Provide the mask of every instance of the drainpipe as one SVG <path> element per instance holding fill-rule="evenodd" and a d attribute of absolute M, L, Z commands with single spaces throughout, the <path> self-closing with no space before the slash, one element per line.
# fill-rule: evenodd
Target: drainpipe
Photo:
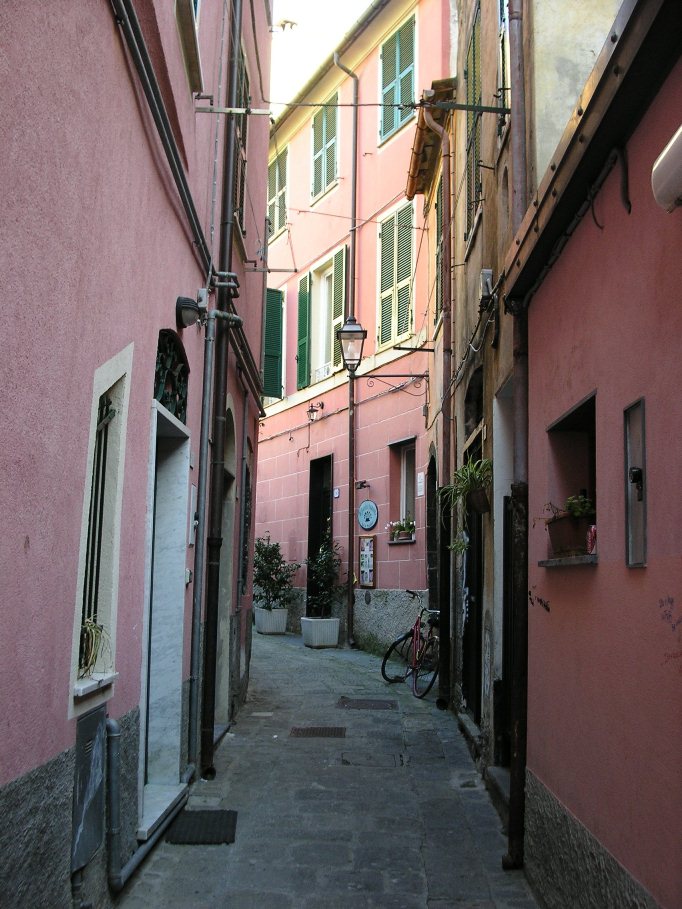
<path fill-rule="evenodd" d="M 219 325 L 216 335 L 215 352 L 213 419 L 213 453 L 210 486 L 210 505 L 207 544 L 205 625 L 204 629 L 203 694 L 201 716 L 201 773 L 204 778 L 213 778 L 215 697 L 218 628 L 220 555 L 222 544 L 222 535 L 225 438 L 225 419 L 229 338 L 226 326 Z M 223 312 L 228 310 L 230 296 L 224 276 L 231 272 L 235 209 L 234 202 L 234 189 L 236 173 L 236 123 L 234 114 L 227 114 L 221 208 L 221 230 L 219 250 L 217 309 Z M 236 108 L 240 41 L 242 29 L 242 0 L 232 0 L 230 58 L 230 71 L 226 96 L 226 108 Z"/>
<path fill-rule="evenodd" d="M 115 893 L 119 893 L 135 871 L 166 831 L 187 801 L 188 793 L 177 803 L 148 840 L 139 846 L 125 865 L 121 866 L 122 856 L 120 810 L 120 727 L 117 721 L 107 718 L 107 798 L 108 820 L 108 880 L 111 890 Z"/>
<path fill-rule="evenodd" d="M 247 457 L 248 435 L 248 389 L 243 382 L 243 409 L 242 442 L 240 490 L 240 504 L 239 546 L 237 564 L 239 574 L 237 578 L 237 600 L 238 608 L 241 615 L 241 599 L 245 591 L 245 587 L 242 583 L 242 578 L 244 554 L 244 549 L 246 542 L 246 509 L 247 505 L 246 498 Z M 240 632 L 241 630 L 241 618 L 240 620 Z"/>
<path fill-rule="evenodd" d="M 197 765 L 199 745 L 198 736 L 201 617 L 204 583 L 204 566 L 206 531 L 206 510 L 210 420 L 216 325 L 216 319 L 225 320 L 228 324 L 241 325 L 243 321 L 238 316 L 218 310 L 211 310 L 206 313 L 204 364 L 197 491 L 194 573 L 189 705 L 188 762 Z"/>
<path fill-rule="evenodd" d="M 451 282 L 451 201 L 450 139 L 448 131 L 437 123 L 427 109 L 422 108 L 427 126 L 441 137 L 442 178 L 443 182 L 443 207 L 442 216 L 444 227 L 442 239 L 443 245 L 443 285 L 442 330 L 443 343 L 442 356 L 442 379 L 443 395 L 441 404 L 442 422 L 442 451 L 441 484 L 449 482 L 451 466 L 451 434 L 452 428 L 450 382 L 452 367 L 452 346 L 451 337 L 452 315 Z M 441 557 L 441 578 L 439 587 L 442 600 L 439 621 L 440 648 L 439 667 L 439 700 L 449 706 L 451 694 L 450 663 L 451 658 L 450 585 L 450 562 Z M 441 532 L 449 542 L 451 516 L 448 506 L 441 502 Z"/>
<path fill-rule="evenodd" d="M 512 590 L 514 643 L 512 671 L 510 790 L 508 834 L 508 851 L 501 862 L 506 870 L 523 867 L 524 857 L 525 790 L 527 722 L 528 644 L 528 361 L 527 308 L 521 307 L 513 312 L 513 398 L 514 414 L 513 433 L 514 481 L 512 485 Z M 512 188 L 512 232 L 516 233 L 524 216 L 527 205 L 527 177 L 526 116 L 523 41 L 522 0 L 509 0 L 510 38 Z"/>
<path fill-rule="evenodd" d="M 355 404 L 354 373 L 348 372 L 349 419 L 348 429 L 349 447 L 348 484 L 348 567 L 347 590 L 347 639 L 350 647 L 356 647 L 354 635 L 354 611 L 355 589 L 354 585 L 355 543 Z M 357 165 L 358 147 L 359 81 L 358 76 L 341 62 L 338 52 L 333 54 L 334 63 L 353 80 L 352 164 L 351 177 L 351 218 L 348 309 L 347 318 L 355 317 L 356 253 L 357 212 Z"/>

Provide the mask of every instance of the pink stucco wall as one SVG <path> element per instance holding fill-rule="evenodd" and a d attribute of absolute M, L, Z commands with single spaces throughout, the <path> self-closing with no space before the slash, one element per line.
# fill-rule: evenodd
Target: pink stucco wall
<path fill-rule="evenodd" d="M 285 332 L 284 385 L 291 407 L 268 416 L 260 432 L 257 534 L 270 530 L 273 539 L 280 541 L 286 558 L 302 562 L 307 555 L 310 460 L 333 453 L 333 486 L 339 488 L 339 497 L 333 499 L 333 533 L 343 547 L 345 578 L 348 535 L 348 386 L 312 385 L 300 392 L 296 391 L 297 315 L 298 282 L 303 274 L 320 264 L 340 245 L 349 242 L 351 205 L 352 107 L 352 81 L 334 69 L 340 79 L 338 121 L 339 178 L 336 185 L 310 207 L 312 113 L 292 135 L 279 133 L 277 143 L 271 144 L 271 156 L 288 146 L 287 219 L 289 229 L 272 241 L 268 264 L 274 269 L 297 269 L 296 275 L 270 274 L 268 286 L 284 290 Z M 428 458 L 423 407 L 427 400 L 427 384 L 389 393 L 386 384 L 371 385 L 360 376 L 356 382 L 356 480 L 366 480 L 371 486 L 356 493 L 356 506 L 367 496 L 379 505 L 379 524 L 368 533 L 377 534 L 376 586 L 389 589 L 426 586 L 425 547 L 425 495 L 416 498 L 416 544 L 390 547 L 384 528 L 387 520 L 397 518 L 396 490 L 389 494 L 390 444 L 416 436 L 416 471 L 426 473 Z M 356 317 L 368 333 L 359 374 L 375 368 L 378 292 L 377 260 L 379 223 L 403 200 L 415 123 L 414 118 L 385 142 L 379 143 L 380 45 L 403 22 L 385 15 L 370 33 L 377 45 L 358 63 L 350 50 L 342 59 L 359 77 L 358 228 L 357 232 Z M 448 4 L 440 0 L 422 0 L 415 9 L 417 41 L 415 95 L 448 73 Z M 414 202 L 415 222 L 413 306 L 415 336 L 424 326 L 428 309 L 430 264 L 435 250 L 423 228 L 422 199 Z M 384 373 L 423 373 L 427 368 L 426 354 L 397 354 L 383 366 Z M 309 401 L 325 403 L 309 433 L 305 410 Z M 305 586 L 304 567 L 295 578 L 296 585 Z M 398 386 L 405 380 L 391 379 Z M 356 536 L 362 532 L 356 521 Z"/>
<path fill-rule="evenodd" d="M 46 9 L 42 4 L 4 5 L 0 11 L 0 80 L 3 102 L 1 123 L 3 217 L 0 223 L 0 272 L 7 315 L 4 334 L 0 506 L 0 585 L 4 633 L 0 637 L 0 698 L 3 733 L 0 737 L 0 785 L 74 745 L 74 724 L 69 719 L 71 642 L 75 611 L 77 571 L 94 370 L 132 342 L 134 346 L 122 511 L 116 666 L 119 675 L 109 709 L 117 717 L 139 703 L 144 600 L 150 415 L 158 331 L 175 327 L 175 300 L 178 295 L 194 297 L 205 280 L 192 248 L 186 221 L 139 84 L 109 5 L 56 3 Z M 189 181 L 205 232 L 209 237 L 214 119 L 195 115 L 180 51 L 175 17 L 168 4 L 156 3 L 143 25 L 153 51 L 155 33 L 164 49 L 164 77 L 172 95 Z M 184 330 L 183 341 L 191 366 L 188 422 L 195 456 L 198 450 L 203 342 L 200 331 Z M 201 32 L 203 69 L 208 82 L 216 82 L 222 10 L 216 4 L 202 4 Z M 245 276 L 240 262 L 234 261 L 242 276 L 242 308 L 248 313 L 246 332 L 258 360 L 260 348 L 261 276 Z M 267 152 L 267 124 L 253 125 L 254 178 L 250 188 L 255 212 L 264 212 L 264 162 Z M 253 255 L 262 226 L 253 224 L 246 254 Z M 264 33 L 264 10 L 257 4 L 259 27 Z M 232 377 L 236 399 L 241 400 L 241 385 Z M 187 588 L 186 615 L 191 613 L 191 587 Z"/>
<path fill-rule="evenodd" d="M 615 168 L 595 201 L 596 224 L 588 212 L 532 302 L 529 313 L 530 387 L 530 516 L 538 516 L 554 491 L 546 427 L 596 389 L 596 461 L 598 566 L 542 569 L 537 561 L 547 558 L 546 534 L 541 520 L 531 529 L 529 574 L 532 602 L 529 618 L 528 768 L 666 908 L 682 905 L 682 876 L 678 850 L 682 832 L 682 789 L 679 770 L 682 739 L 682 529 L 679 517 L 679 490 L 682 485 L 682 406 L 679 391 L 682 381 L 679 259 L 682 246 L 682 212 L 666 213 L 654 203 L 650 185 L 652 163 L 679 125 L 679 99 L 682 92 L 682 64 L 678 64 L 627 145 L 632 214 L 628 216 L 621 201 L 619 167 Z M 648 557 L 646 568 L 626 568 L 623 435 L 623 410 L 643 396 L 646 409 L 646 444 Z"/>

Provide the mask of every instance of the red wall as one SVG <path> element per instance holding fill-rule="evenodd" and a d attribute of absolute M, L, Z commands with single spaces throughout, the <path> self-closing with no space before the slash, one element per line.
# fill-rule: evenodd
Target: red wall
<path fill-rule="evenodd" d="M 680 769 L 682 742 L 682 527 L 679 511 L 682 482 L 682 395 L 680 256 L 682 249 L 682 210 L 668 214 L 655 204 L 650 187 L 652 163 L 678 127 L 682 81 L 682 63 L 677 66 L 627 145 L 632 214 L 626 214 L 620 195 L 621 172 L 617 164 L 594 202 L 594 220 L 589 210 L 533 300 L 529 312 L 530 410 L 530 517 L 538 517 L 553 490 L 547 427 L 596 389 L 596 462 L 598 566 L 540 568 L 537 561 L 547 558 L 546 533 L 542 519 L 530 531 L 530 565 L 528 768 L 664 906 L 682 906 L 682 793 Z M 646 568 L 627 568 L 625 559 L 624 444 L 623 410 L 641 397 L 645 398 L 648 556 Z"/>

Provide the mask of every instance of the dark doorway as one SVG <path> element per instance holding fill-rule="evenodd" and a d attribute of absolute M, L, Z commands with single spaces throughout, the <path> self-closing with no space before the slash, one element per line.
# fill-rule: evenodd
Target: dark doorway
<path fill-rule="evenodd" d="M 309 507 L 308 550 L 308 557 L 317 554 L 326 535 L 332 533 L 332 455 L 313 460 L 310 464 Z M 313 590 L 310 578 L 308 577 L 307 596 L 315 595 L 317 591 Z"/>
<path fill-rule="evenodd" d="M 481 514 L 467 507 L 466 520 L 466 532 L 469 538 L 469 545 L 463 557 L 463 605 L 464 619 L 462 639 L 462 693 L 467 711 L 472 717 L 475 723 L 480 723 L 481 715 L 482 660 L 483 576 L 483 536 Z M 476 460 L 481 458 L 481 442 L 479 437 L 465 452 L 465 460 L 471 459 Z"/>
<path fill-rule="evenodd" d="M 503 502 L 503 627 L 502 654 L 502 677 L 494 682 L 495 746 L 495 763 L 500 766 L 510 766 L 512 661 L 513 647 L 513 620 L 512 545 L 513 535 L 511 497 L 505 496 Z"/>
<path fill-rule="evenodd" d="M 429 461 L 427 473 L 426 526 L 427 579 L 429 595 L 429 608 L 434 609 L 438 608 L 439 602 L 438 579 L 438 503 L 437 480 L 437 468 L 435 459 L 432 455 Z"/>

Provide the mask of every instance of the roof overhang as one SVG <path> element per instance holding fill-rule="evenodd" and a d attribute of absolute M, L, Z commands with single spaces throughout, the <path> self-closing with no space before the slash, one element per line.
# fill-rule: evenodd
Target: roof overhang
<path fill-rule="evenodd" d="M 415 195 L 425 193 L 432 180 L 440 159 L 441 136 L 429 127 L 426 121 L 424 106 L 419 106 L 418 116 L 410 159 L 406 189 L 406 198 L 411 201 Z M 429 104 L 454 100 L 456 88 L 456 78 L 450 78 L 432 82 L 431 90 L 424 91 L 421 101 Z M 449 113 L 446 109 L 433 106 L 428 108 L 433 119 L 438 125 L 443 126 Z"/>
<path fill-rule="evenodd" d="M 682 31 L 682 3 L 678 0 L 625 0 L 555 152 L 547 171 L 512 243 L 505 262 L 505 295 L 507 300 L 518 305 L 527 305 L 561 247 L 571 226 L 614 149 L 623 148 L 680 55 L 680 35 Z"/>

